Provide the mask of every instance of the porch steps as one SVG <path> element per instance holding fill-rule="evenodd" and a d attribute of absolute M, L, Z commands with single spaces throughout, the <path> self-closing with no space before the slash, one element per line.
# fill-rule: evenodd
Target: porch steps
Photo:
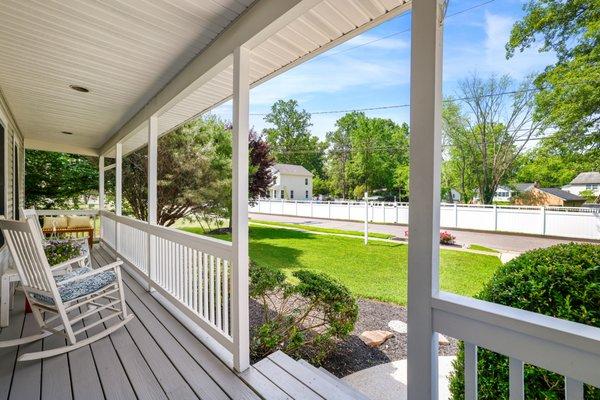
<path fill-rule="evenodd" d="M 281 351 L 277 351 L 253 365 L 251 369 L 260 373 L 286 394 L 288 399 L 317 400 L 345 400 L 349 399 L 366 400 L 369 399 L 334 376 L 320 370 L 304 360 L 296 361 Z M 262 392 L 258 387 L 254 386 L 261 396 L 270 399 L 273 393 Z"/>

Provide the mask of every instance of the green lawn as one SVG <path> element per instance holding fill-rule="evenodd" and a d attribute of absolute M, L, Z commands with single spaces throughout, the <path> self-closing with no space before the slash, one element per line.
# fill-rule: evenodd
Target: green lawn
<path fill-rule="evenodd" d="M 252 219 L 249 223 L 259 223 L 259 224 L 293 228 L 303 230 L 322 233 L 345 234 L 345 235 L 358 236 L 363 237 L 365 233 L 358 231 L 344 230 L 328 228 L 319 227 L 308 225 L 297 224 L 291 223 L 286 223 L 270 221 L 256 220 Z M 390 234 L 377 233 L 369 232 L 368 236 L 374 238 L 390 239 L 395 236 Z"/>
<path fill-rule="evenodd" d="M 471 244 L 468 248 L 472 250 L 484 251 L 486 252 L 499 253 L 499 251 L 495 249 L 484 246 L 479 245 L 475 244 Z"/>
<path fill-rule="evenodd" d="M 346 284 L 356 296 L 370 298 L 406 305 L 407 275 L 407 245 L 384 242 L 371 242 L 367 247 L 358 239 L 328 235 L 317 235 L 311 233 L 271 227 L 250 226 L 250 256 L 257 263 L 277 267 L 289 273 L 297 269 L 306 269 L 325 273 Z M 470 296 L 475 295 L 501 264 L 497 257 L 458 251 L 441 250 L 441 286 L 443 290 Z M 200 227 L 182 227 L 183 230 L 194 233 L 203 233 Z M 228 239 L 228 235 L 218 235 L 223 239 Z"/>

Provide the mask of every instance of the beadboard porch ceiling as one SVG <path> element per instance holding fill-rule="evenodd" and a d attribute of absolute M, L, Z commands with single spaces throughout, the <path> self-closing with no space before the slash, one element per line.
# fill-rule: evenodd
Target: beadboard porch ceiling
<path fill-rule="evenodd" d="M 125 154 L 143 145 L 146 139 L 144 122 L 147 111 L 158 115 L 159 134 L 164 133 L 190 118 L 204 112 L 229 99 L 232 93 L 232 59 L 226 45 L 244 44 L 252 50 L 250 65 L 250 82 L 255 86 L 383 21 L 408 10 L 410 6 L 407 0 L 215 0 L 201 2 L 186 0 L 113 0 L 98 2 L 87 0 L 70 2 L 25 0 L 9 0 L 0 2 L 0 89 L 29 148 L 111 155 L 111 147 L 118 141 L 123 141 Z M 89 93 L 76 92 L 69 85 L 77 85 L 90 89 Z"/>

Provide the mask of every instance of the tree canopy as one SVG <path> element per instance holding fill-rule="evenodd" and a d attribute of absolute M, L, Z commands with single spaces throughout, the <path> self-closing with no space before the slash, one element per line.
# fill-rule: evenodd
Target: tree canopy
<path fill-rule="evenodd" d="M 485 204 L 490 204 L 499 185 L 510 178 L 513 172 L 517 158 L 523 151 L 531 138 L 537 136 L 544 128 L 543 124 L 533 119 L 534 105 L 531 83 L 528 79 L 518 85 L 508 76 L 498 77 L 494 75 L 484 79 L 474 74 L 459 82 L 459 93 L 460 103 L 447 99 L 443 116 L 444 141 L 448 149 L 446 153 L 448 165 L 444 172 L 451 174 L 451 181 L 458 184 L 463 191 L 462 196 L 467 199 L 471 196 L 468 188 L 473 188 L 472 183 L 476 183 L 476 187 L 481 200 Z"/>
<path fill-rule="evenodd" d="M 216 117 L 206 117 L 191 121 L 159 138 L 158 147 L 157 222 L 161 225 L 170 226 L 181 218 L 195 214 L 208 218 L 228 218 L 231 214 L 231 128 Z M 147 220 L 147 147 L 127 155 L 123 161 L 123 195 L 135 217 L 142 220 Z M 249 140 L 249 198 L 252 200 L 265 195 L 272 180 L 270 167 L 274 164 L 269 147 L 262 137 L 251 130 Z"/>
<path fill-rule="evenodd" d="M 25 197 L 27 207 L 34 207 L 42 209 L 57 208 L 68 208 L 73 207 L 77 208 L 85 202 L 89 196 L 98 194 L 98 163 L 97 158 L 70 154 L 27 149 L 25 159 Z"/>
<path fill-rule="evenodd" d="M 531 0 L 524 6 L 525 16 L 513 26 L 510 38 L 506 46 L 507 57 L 512 57 L 516 51 L 522 51 L 540 42 L 539 52 L 555 52 L 558 61 L 547 67 L 535 80 L 535 85 L 539 92 L 535 95 L 536 109 L 536 119 L 545 121 L 557 129 L 550 139 L 545 140 L 550 146 L 563 148 L 563 158 L 567 149 L 571 159 L 590 163 L 593 170 L 600 170 L 600 92 L 597 87 L 600 79 L 600 0 Z"/>
<path fill-rule="evenodd" d="M 329 177 L 332 194 L 344 197 L 362 197 L 365 191 L 375 191 L 384 190 L 385 197 L 402 196 L 408 194 L 407 177 L 400 173 L 403 169 L 407 170 L 408 160 L 408 124 L 399 125 L 388 119 L 367 117 L 363 112 L 351 112 L 337 120 L 335 130 L 327 134 L 328 150 L 328 159 L 327 172 Z"/>
<path fill-rule="evenodd" d="M 310 129 L 312 125 L 310 114 L 304 110 L 300 110 L 296 100 L 279 100 L 272 105 L 271 111 L 263 120 L 273 126 L 263 130 L 274 156 L 278 162 L 283 163 L 302 165 L 316 176 L 322 177 L 323 175 L 325 145 L 319 141 L 318 137 L 311 134 Z"/>

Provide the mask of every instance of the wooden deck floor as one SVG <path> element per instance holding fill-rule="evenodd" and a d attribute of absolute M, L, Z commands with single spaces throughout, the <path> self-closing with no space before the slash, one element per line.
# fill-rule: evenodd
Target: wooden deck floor
<path fill-rule="evenodd" d="M 255 365 L 240 375 L 233 372 L 210 351 L 151 295 L 147 292 L 128 274 L 124 273 L 127 304 L 136 317 L 122 329 L 90 345 L 60 356 L 31 362 L 15 362 L 19 353 L 50 348 L 64 344 L 64 339 L 54 336 L 20 348 L 0 349 L 0 400 L 9 399 L 27 400 L 40 399 L 199 399 L 343 399 L 364 397 L 348 388 L 342 383 L 304 364 L 294 361 L 282 353 L 277 353 Z M 17 293 L 9 327 L 0 330 L 0 340 L 26 336 L 38 332 L 32 314 L 24 314 L 24 297 Z M 113 259 L 101 249 L 94 248 L 93 255 L 94 264 L 105 265 Z M 98 320 L 99 314 L 83 320 L 84 324 Z"/>

